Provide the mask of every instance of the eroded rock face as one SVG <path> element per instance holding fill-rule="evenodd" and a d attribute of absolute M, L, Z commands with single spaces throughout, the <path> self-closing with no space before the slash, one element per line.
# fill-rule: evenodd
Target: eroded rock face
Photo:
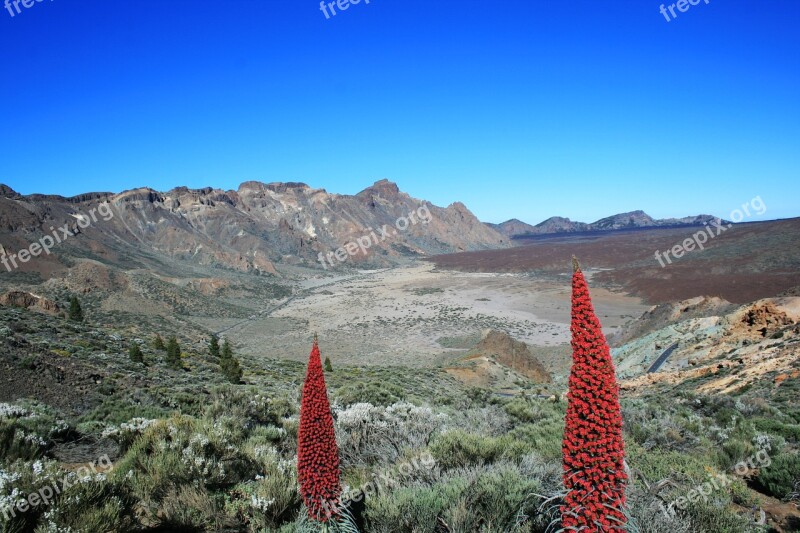
<path fill-rule="evenodd" d="M 94 193 L 68 198 L 41 195 L 17 196 L 9 189 L 0 192 L 0 242 L 10 250 L 24 249 L 30 242 L 52 232 L 49 228 L 74 223 L 80 216 L 103 207 L 103 214 L 77 236 L 55 247 L 46 259 L 52 264 L 47 272 L 42 266 L 44 259 L 26 264 L 26 269 L 37 271 L 46 278 L 52 277 L 52 272 L 69 267 L 69 261 L 58 262 L 58 256 L 89 257 L 127 269 L 158 268 L 163 259 L 186 261 L 196 265 L 215 266 L 247 272 L 278 275 L 275 263 L 280 262 L 320 267 L 319 254 L 326 255 L 386 227 L 388 238 L 374 239 L 358 253 L 347 255 L 347 265 L 388 266 L 408 255 L 420 256 L 468 250 L 495 248 L 508 245 L 508 239 L 480 222 L 463 204 L 455 203 L 445 209 L 408 196 L 389 180 L 381 180 L 354 196 L 334 194 L 299 183 L 273 183 L 245 182 L 235 192 L 209 188 L 191 189 L 181 186 L 165 193 L 143 187 L 118 194 Z M 413 213 L 415 221 L 406 220 L 401 228 L 398 221 Z"/>
<path fill-rule="evenodd" d="M 726 306 L 707 305 L 710 299 L 695 299 L 681 302 L 678 317 L 663 324 L 661 328 L 629 341 L 613 350 L 618 371 L 625 381 L 621 388 L 636 393 L 661 384 L 673 385 L 701 377 L 708 378 L 697 382 L 696 391 L 706 394 L 735 392 L 758 382 L 773 381 L 775 386 L 781 386 L 784 381 L 796 379 L 796 374 L 792 369 L 797 368 L 800 355 L 800 296 L 783 296 L 779 298 L 762 299 L 739 307 L 722 314 Z M 675 342 L 678 346 L 658 373 L 646 373 L 649 367 L 665 348 Z M 642 320 L 651 315 L 652 311 L 643 315 Z"/>
<path fill-rule="evenodd" d="M 500 364 L 516 371 L 536 383 L 548 383 L 552 381 L 552 377 L 533 354 L 525 343 L 514 339 L 505 332 L 492 330 L 482 339 L 475 349 L 480 354 L 492 357 Z"/>
<path fill-rule="evenodd" d="M 26 308 L 32 310 L 53 315 L 58 315 L 61 311 L 60 307 L 54 302 L 45 298 L 37 296 L 28 292 L 20 291 L 11 291 L 0 297 L 0 305 Z"/>
<path fill-rule="evenodd" d="M 786 313 L 777 308 L 772 302 L 768 301 L 762 304 L 754 306 L 745 312 L 742 321 L 751 331 L 760 333 L 762 336 L 766 336 L 770 333 L 784 326 L 792 324 L 793 322 Z"/>

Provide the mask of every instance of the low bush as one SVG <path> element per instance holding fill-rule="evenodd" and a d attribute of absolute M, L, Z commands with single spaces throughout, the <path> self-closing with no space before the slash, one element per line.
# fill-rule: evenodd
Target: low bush
<path fill-rule="evenodd" d="M 431 453 L 439 466 L 444 469 L 486 464 L 506 459 L 518 459 L 533 450 L 528 443 L 517 440 L 511 436 L 489 437 L 467 433 L 461 430 L 454 430 L 439 435 L 433 442 L 430 448 Z"/>
<path fill-rule="evenodd" d="M 770 495 L 780 499 L 786 498 L 793 492 L 795 482 L 800 476 L 800 454 L 794 453 L 783 453 L 772 458 L 771 465 L 761 468 L 756 481 L 765 492 Z"/>
<path fill-rule="evenodd" d="M 787 424 L 773 418 L 759 418 L 752 419 L 753 426 L 758 430 L 783 437 L 787 441 L 795 443 L 800 443 L 800 424 Z"/>
<path fill-rule="evenodd" d="M 401 387 L 392 383 L 388 383 L 369 381 L 371 382 L 355 382 L 341 387 L 335 390 L 334 397 L 339 404 L 344 405 L 349 405 L 361 403 L 368 403 L 378 406 L 388 406 L 399 401 L 403 398 L 407 396 Z"/>

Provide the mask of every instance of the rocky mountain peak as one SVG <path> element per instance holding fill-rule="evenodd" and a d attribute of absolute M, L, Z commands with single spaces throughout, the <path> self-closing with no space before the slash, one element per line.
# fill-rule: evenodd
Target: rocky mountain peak
<path fill-rule="evenodd" d="M 386 179 L 378 180 L 371 186 L 363 190 L 356 196 L 369 196 L 373 195 L 388 199 L 395 197 L 400 194 L 400 190 L 397 184 Z"/>
<path fill-rule="evenodd" d="M 42 195 L 20 196 L 26 203 L 25 207 L 7 197 L 14 192 L 7 186 L 0 197 L 0 243 L 17 250 L 28 240 L 27 235 L 44 231 L 55 221 L 73 222 L 75 212 L 88 212 L 102 202 L 109 200 L 114 207 L 114 216 L 107 220 L 101 219 L 86 230 L 92 239 L 74 239 L 48 257 L 48 261 L 34 264 L 47 276 L 68 267 L 58 259 L 61 253 L 68 254 L 81 247 L 91 247 L 92 254 L 109 258 L 124 257 L 129 267 L 140 268 L 152 265 L 154 254 L 197 265 L 228 268 L 240 271 L 277 275 L 275 263 L 287 263 L 321 267 L 319 258 L 366 234 L 368 228 L 391 226 L 426 202 L 409 196 L 388 180 L 380 180 L 357 196 L 331 194 L 300 182 L 268 183 L 249 181 L 241 184 L 237 192 L 208 187 L 197 189 L 178 187 L 164 193 L 147 188 L 134 189 L 110 196 L 105 193 L 83 195 L 71 199 Z M 428 204 L 432 216 L 429 222 L 415 224 L 397 236 L 345 261 L 342 267 L 354 267 L 361 264 L 386 266 L 400 257 L 411 254 L 420 256 L 506 246 L 502 236 L 483 226 L 462 203 L 446 209 Z M 325 268 L 340 266 L 338 261 Z"/>
<path fill-rule="evenodd" d="M 21 196 L 17 192 L 7 185 L 3 184 L 0 184 L 0 196 L 8 198 L 15 198 Z"/>

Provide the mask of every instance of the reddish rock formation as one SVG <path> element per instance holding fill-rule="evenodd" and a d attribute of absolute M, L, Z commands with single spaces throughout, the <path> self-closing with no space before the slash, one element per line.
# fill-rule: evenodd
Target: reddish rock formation
<path fill-rule="evenodd" d="M 766 303 L 752 307 L 743 316 L 742 321 L 751 331 L 759 333 L 763 336 L 767 336 L 767 334 L 783 326 L 792 324 L 793 322 L 786 313 L 780 310 L 771 302 Z"/>
<path fill-rule="evenodd" d="M 23 291 L 11 291 L 0 297 L 0 305 L 7 306 L 20 307 L 48 314 L 55 315 L 59 314 L 61 310 L 58 305 L 54 302 L 45 298 Z"/>
<path fill-rule="evenodd" d="M 548 383 L 552 381 L 552 377 L 533 354 L 525 343 L 515 340 L 505 332 L 493 330 L 488 333 L 475 348 L 479 354 L 492 357 L 503 366 L 510 368 L 523 375 L 536 383 Z"/>

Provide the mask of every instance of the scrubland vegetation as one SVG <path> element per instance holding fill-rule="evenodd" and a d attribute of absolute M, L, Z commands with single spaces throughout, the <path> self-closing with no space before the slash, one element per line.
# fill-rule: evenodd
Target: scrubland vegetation
<path fill-rule="evenodd" d="M 149 339 L 126 338 L 122 333 L 19 310 L 2 309 L 3 376 L 71 361 L 98 369 L 99 380 L 83 395 L 60 407 L 9 399 L 0 406 L 0 532 L 189 531 L 301 531 L 307 528 L 299 492 L 296 467 L 300 390 L 306 366 L 297 362 L 241 357 L 242 380 L 232 384 L 206 346 L 182 348 L 180 369 L 171 368 L 166 354 Z M 559 530 L 559 508 L 563 495 L 561 453 L 566 403 L 532 396 L 505 397 L 483 390 L 465 388 L 439 369 L 345 366 L 332 361 L 333 372 L 326 372 L 341 459 L 343 488 L 355 523 L 363 532 L 541 532 Z M 705 396 L 682 390 L 621 398 L 628 472 L 628 530 L 642 532 L 737 532 L 768 531 L 754 522 L 753 511 L 766 501 L 797 499 L 800 437 L 800 406 L 797 382 L 787 382 L 779 390 L 753 387 L 737 396 Z M 72 483 L 50 502 L 13 515 L 3 510 L 69 474 Z M 720 473 L 732 481 L 671 515 L 663 508 Z M 739 476 L 734 467 L 761 449 L 768 449 L 771 465 Z M 114 464 L 110 471 L 87 474 L 79 468 L 105 454 Z M 145 363 L 132 361 L 128 349 L 136 344 Z"/>

